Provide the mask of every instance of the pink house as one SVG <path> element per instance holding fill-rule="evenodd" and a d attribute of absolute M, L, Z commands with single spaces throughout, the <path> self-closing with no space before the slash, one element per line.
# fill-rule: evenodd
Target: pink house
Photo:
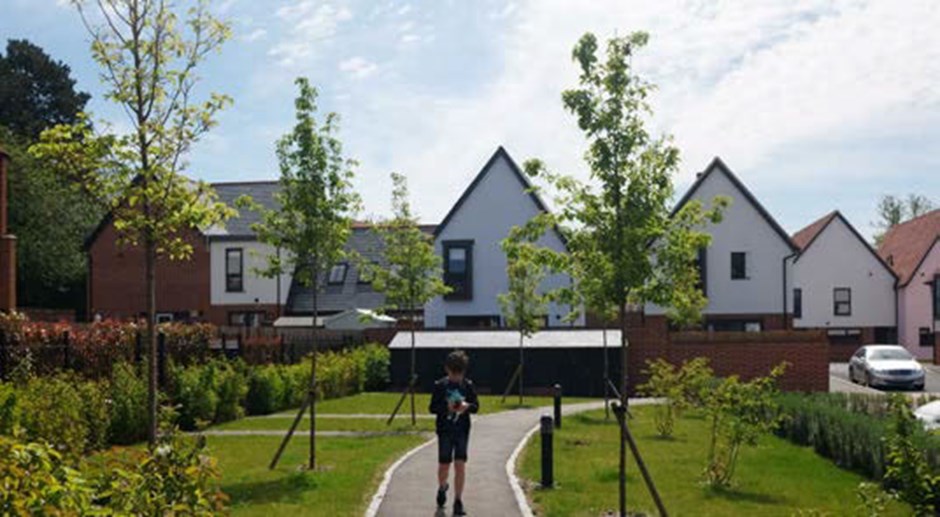
<path fill-rule="evenodd" d="M 940 329 L 940 209 L 893 227 L 887 232 L 878 251 L 885 261 L 893 267 L 899 278 L 898 287 L 898 341 L 920 359 L 932 358 L 935 335 Z"/>

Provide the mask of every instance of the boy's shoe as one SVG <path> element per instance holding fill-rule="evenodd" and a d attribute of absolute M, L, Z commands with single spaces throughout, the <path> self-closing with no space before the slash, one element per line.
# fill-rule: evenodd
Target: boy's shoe
<path fill-rule="evenodd" d="M 465 516 L 466 514 L 462 501 L 460 499 L 456 499 L 454 503 L 454 512 L 453 512 L 455 516 Z"/>
<path fill-rule="evenodd" d="M 443 508 L 446 504 L 446 497 L 447 491 L 449 487 L 447 483 L 442 486 L 440 486 L 437 492 L 436 501 L 439 508 Z"/>

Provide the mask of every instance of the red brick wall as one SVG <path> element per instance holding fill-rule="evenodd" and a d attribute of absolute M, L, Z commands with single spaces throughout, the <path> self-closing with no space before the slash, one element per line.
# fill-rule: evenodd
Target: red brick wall
<path fill-rule="evenodd" d="M 89 299 L 89 316 L 99 313 L 106 317 L 123 318 L 133 317 L 146 311 L 144 257 L 143 248 L 118 245 L 116 232 L 112 224 L 108 224 L 99 234 L 88 251 L 89 263 L 88 295 Z M 202 318 L 207 316 L 210 303 L 210 268 L 209 251 L 205 238 L 194 230 L 187 233 L 186 239 L 193 247 L 193 253 L 189 261 L 171 261 L 165 258 L 158 259 L 156 274 L 157 289 L 156 298 L 158 312 L 172 312 L 197 311 Z"/>
<path fill-rule="evenodd" d="M 629 373 L 632 388 L 646 381 L 642 371 L 646 369 L 646 361 L 662 358 L 674 364 L 697 357 L 708 357 L 710 365 L 717 374 L 723 376 L 736 374 L 745 379 L 766 375 L 776 365 L 785 361 L 790 364 L 780 382 L 781 389 L 792 391 L 829 391 L 829 346 L 825 336 L 820 331 L 777 331 L 754 334 L 742 333 L 668 332 L 665 317 L 648 317 L 643 328 L 628 329 L 629 347 Z"/>

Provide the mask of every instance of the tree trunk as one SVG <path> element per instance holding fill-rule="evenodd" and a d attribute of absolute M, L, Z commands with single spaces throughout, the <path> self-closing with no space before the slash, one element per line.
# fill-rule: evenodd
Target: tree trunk
<path fill-rule="evenodd" d="M 627 356 L 626 315 L 626 308 L 625 304 L 621 304 L 619 310 L 619 318 L 621 334 L 621 378 L 622 376 L 620 399 L 621 411 L 624 412 L 619 420 L 620 430 L 619 475 L 619 508 L 621 517 L 626 517 L 626 430 L 627 386 L 628 379 L 627 366 L 628 363 Z"/>
<path fill-rule="evenodd" d="M 149 418 L 148 435 L 148 442 L 152 447 L 156 444 L 158 429 L 158 358 L 156 324 L 156 274 L 155 270 L 156 248 L 154 241 L 149 230 L 145 237 L 145 274 L 146 296 L 146 329 L 148 348 L 148 414 Z"/>
<path fill-rule="evenodd" d="M 415 336 L 415 312 L 413 304 L 411 304 L 409 318 L 411 345 L 411 359 L 409 385 L 410 385 L 410 396 L 411 416 L 412 426 L 416 425 L 415 392 L 416 359 Z"/>
<path fill-rule="evenodd" d="M 522 331 L 520 328 L 519 339 L 519 355 L 520 353 L 519 361 L 520 359 L 519 368 L 519 381 L 518 385 L 519 389 L 519 402 L 520 406 L 524 404 L 524 351 L 523 344 L 524 336 Z"/>
<path fill-rule="evenodd" d="M 605 418 L 609 420 L 610 412 L 609 369 L 609 363 L 606 318 L 605 319 L 602 330 L 603 342 L 603 386 L 605 410 Z"/>
<path fill-rule="evenodd" d="M 313 278 L 313 301 L 312 305 L 313 311 L 312 331 L 311 338 L 312 342 L 311 373 L 311 378 L 309 387 L 310 409 L 309 459 L 308 464 L 309 471 L 316 469 L 316 374 L 318 343 L 318 329 L 317 325 L 318 313 L 318 291 L 319 269 L 315 266 Z"/>

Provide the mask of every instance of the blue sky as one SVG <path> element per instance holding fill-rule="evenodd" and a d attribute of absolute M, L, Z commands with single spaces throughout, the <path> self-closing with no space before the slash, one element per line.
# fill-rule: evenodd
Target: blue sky
<path fill-rule="evenodd" d="M 222 92 L 234 97 L 234 104 L 219 117 L 219 125 L 192 151 L 188 174 L 211 181 L 270 179 L 278 174 L 272 143 L 292 125 L 293 77 L 305 75 L 321 90 L 321 109 L 340 112 L 346 153 L 360 161 L 356 185 L 365 200 L 365 216 L 387 212 L 391 170 L 408 174 L 415 206 L 424 221 L 438 222 L 499 144 L 519 161 L 540 156 L 552 169 L 587 176 L 581 160 L 584 145 L 571 117 L 561 109 L 560 91 L 575 84 L 576 70 L 569 57 L 572 44 L 587 30 L 604 37 L 642 29 L 651 33 L 651 45 L 633 64 L 660 87 L 653 98 L 656 130 L 671 133 L 682 152 L 683 163 L 676 181 L 680 194 L 713 156 L 721 156 L 787 230 L 793 231 L 838 207 L 865 236 L 871 233 L 877 199 L 883 193 L 920 192 L 940 203 L 940 24 L 940 3 L 929 0 L 887 2 L 806 0 L 773 2 L 628 1 L 406 1 L 228 0 L 213 2 L 213 10 L 233 23 L 234 38 L 202 68 L 200 92 Z M 80 88 L 93 94 L 92 112 L 122 128 L 122 114 L 103 100 L 97 70 L 88 53 L 88 38 L 74 9 L 63 0 L 4 0 L 0 38 L 27 38 L 72 67 Z"/>

